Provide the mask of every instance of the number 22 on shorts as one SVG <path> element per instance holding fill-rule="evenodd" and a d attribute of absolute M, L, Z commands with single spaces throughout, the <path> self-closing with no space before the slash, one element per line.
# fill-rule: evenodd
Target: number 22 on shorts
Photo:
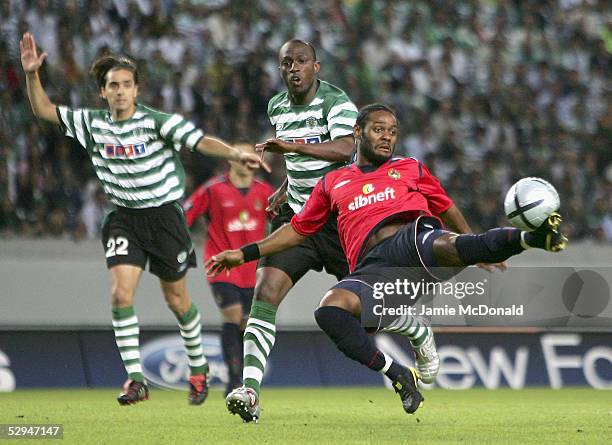
<path fill-rule="evenodd" d="M 106 258 L 108 258 L 117 255 L 128 255 L 128 247 L 129 243 L 128 239 L 119 236 L 115 238 L 109 238 L 106 245 L 107 248 L 106 253 Z"/>

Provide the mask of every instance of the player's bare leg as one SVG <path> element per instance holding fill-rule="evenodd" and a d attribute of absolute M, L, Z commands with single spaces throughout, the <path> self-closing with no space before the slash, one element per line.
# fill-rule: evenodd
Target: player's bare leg
<path fill-rule="evenodd" d="M 111 276 L 111 291 L 112 307 L 127 307 L 133 305 L 135 295 L 135 291 L 143 271 L 139 266 L 125 264 L 121 264 L 112 267 L 110 270 Z"/>
<path fill-rule="evenodd" d="M 185 346 L 191 374 L 189 379 L 190 389 L 188 397 L 188 402 L 193 405 L 201 405 L 205 400 L 208 394 L 208 365 L 202 349 L 201 338 L 201 322 L 199 312 L 196 306 L 192 301 L 188 293 L 185 275 L 181 279 L 171 282 L 159 279 L 166 302 L 178 320 L 179 330 Z"/>
<path fill-rule="evenodd" d="M 404 410 L 408 413 L 412 414 L 419 408 L 424 399 L 417 387 L 418 374 L 414 368 L 407 368 L 394 361 L 377 348 L 371 338 L 359 322 L 361 307 L 360 299 L 355 293 L 344 288 L 333 288 L 324 297 L 315 313 L 316 321 L 321 328 L 347 357 L 357 361 L 371 369 L 382 373 L 392 380 L 395 391 L 400 396 Z"/>
<path fill-rule="evenodd" d="M 272 267 L 263 267 L 257 271 L 257 283 L 255 289 L 253 303 L 244 334 L 244 351 L 243 386 L 237 388 L 227 395 L 226 404 L 230 413 L 239 415 L 245 422 L 258 421 L 260 416 L 259 395 L 260 387 L 268 357 L 274 345 L 276 332 L 275 318 L 278 307 L 293 285 L 291 278 L 282 270 Z"/>
<path fill-rule="evenodd" d="M 112 310 L 112 319 L 116 342 L 118 348 L 127 373 L 128 378 L 123 387 L 123 391 L 116 400 L 122 405 L 134 404 L 140 401 L 149 400 L 148 388 L 145 382 L 140 361 L 139 344 L 139 324 L 133 306 L 135 293 L 142 271 L 140 267 L 132 265 L 122 264 L 114 266 L 110 269 L 112 282 L 111 288 Z"/>

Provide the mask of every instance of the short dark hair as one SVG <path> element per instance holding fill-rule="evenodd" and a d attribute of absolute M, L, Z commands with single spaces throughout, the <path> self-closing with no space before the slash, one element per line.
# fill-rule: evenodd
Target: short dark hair
<path fill-rule="evenodd" d="M 397 121 L 397 116 L 394 110 L 390 107 L 386 105 L 378 103 L 373 103 L 375 104 L 370 104 L 363 107 L 359 110 L 356 121 L 356 125 L 362 128 L 365 126 L 365 123 L 369 114 L 379 111 L 385 111 L 391 113 Z"/>
<path fill-rule="evenodd" d="M 90 73 L 94 78 L 99 90 L 106 85 L 106 76 L 109 71 L 115 69 L 123 69 L 132 72 L 135 84 L 138 84 L 138 71 L 136 63 L 128 57 L 111 55 L 112 54 L 106 54 L 96 59 L 92 64 L 90 69 Z"/>
<path fill-rule="evenodd" d="M 314 47 L 311 43 L 300 39 L 294 38 L 284 43 L 287 44 L 295 44 L 293 43 L 301 44 L 306 46 L 311 50 L 313 58 L 313 60 L 317 61 L 317 57 L 315 48 Z"/>

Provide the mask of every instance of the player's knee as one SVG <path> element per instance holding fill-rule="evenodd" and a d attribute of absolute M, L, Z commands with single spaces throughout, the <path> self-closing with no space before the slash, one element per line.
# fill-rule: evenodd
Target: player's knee
<path fill-rule="evenodd" d="M 243 318 L 242 307 L 239 305 L 232 305 L 221 309 L 221 316 L 224 323 L 229 323 L 234 324 L 239 326 L 243 323 Z"/>
<path fill-rule="evenodd" d="M 456 237 L 450 234 L 446 234 L 439 237 L 433 242 L 432 247 L 434 262 L 436 266 L 445 267 L 453 267 L 460 266 L 462 263 L 458 255 L 456 247 L 455 248 Z"/>
<path fill-rule="evenodd" d="M 171 311 L 176 312 L 180 312 L 183 308 L 183 300 L 182 296 L 178 293 L 174 292 L 167 292 L 165 295 L 165 299 L 168 307 Z"/>
<path fill-rule="evenodd" d="M 434 241 L 432 245 L 433 249 L 435 253 L 442 253 L 448 255 L 455 252 L 454 239 L 447 236 L 441 236 Z"/>
<path fill-rule="evenodd" d="M 133 301 L 134 294 L 134 290 L 122 285 L 118 284 L 111 289 L 112 306 L 117 307 L 124 307 L 132 305 Z"/>
<path fill-rule="evenodd" d="M 243 322 L 242 317 L 238 316 L 229 316 L 227 317 L 223 317 L 223 320 L 224 322 L 234 324 L 238 326 L 241 326 L 242 322 Z"/>
<path fill-rule="evenodd" d="M 352 292 L 342 289 L 332 289 L 325 294 L 319 304 L 319 308 L 330 307 L 334 307 L 342 309 L 349 312 L 355 316 L 359 316 L 361 309 L 361 303 L 359 297 Z"/>
<path fill-rule="evenodd" d="M 279 285 L 275 283 L 263 281 L 255 288 L 254 296 L 254 300 L 260 301 L 277 306 L 281 303 L 286 293 L 283 290 L 283 286 Z"/>

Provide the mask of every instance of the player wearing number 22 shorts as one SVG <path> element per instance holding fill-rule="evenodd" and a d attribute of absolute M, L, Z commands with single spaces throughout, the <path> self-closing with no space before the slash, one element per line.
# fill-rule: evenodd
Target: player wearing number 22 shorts
<path fill-rule="evenodd" d="M 107 264 L 111 275 L 112 322 L 117 346 L 128 378 L 117 400 L 122 405 L 129 405 L 149 399 L 149 391 L 140 361 L 139 344 L 139 323 L 133 305 L 136 289 L 142 273 L 148 262 L 150 271 L 157 276 L 166 302 L 176 317 L 186 350 L 190 372 L 189 382 L 191 389 L 188 397 L 189 403 L 198 405 L 204 402 L 208 392 L 207 378 L 208 366 L 202 351 L 200 313 L 188 294 L 185 275 L 188 268 L 195 265 L 195 256 L 182 209 L 177 201 L 183 198 L 185 173 L 178 152 L 183 147 L 208 155 L 243 163 L 259 164 L 259 157 L 252 153 L 245 153 L 216 138 L 208 136 L 180 115 L 165 113 L 140 104 L 137 100 L 139 92 L 139 71 L 133 60 L 123 56 L 103 55 L 94 61 L 90 71 L 96 83 L 98 95 L 108 103 L 108 109 L 76 108 L 54 104 L 44 91 L 38 72 L 47 54 L 39 54 L 33 34 L 26 32 L 20 42 L 21 62 L 25 74 L 27 94 L 36 117 L 57 125 L 86 150 L 107 197 L 116 208 L 108 216 L 103 226 L 103 240 Z"/>

